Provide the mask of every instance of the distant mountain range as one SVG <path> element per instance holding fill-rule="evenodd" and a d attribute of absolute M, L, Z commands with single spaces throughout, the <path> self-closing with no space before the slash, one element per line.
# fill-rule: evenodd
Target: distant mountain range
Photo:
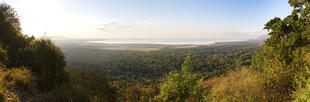
<path fill-rule="evenodd" d="M 269 38 L 271 36 L 267 35 L 263 35 L 259 37 L 254 40 L 263 41 Z"/>

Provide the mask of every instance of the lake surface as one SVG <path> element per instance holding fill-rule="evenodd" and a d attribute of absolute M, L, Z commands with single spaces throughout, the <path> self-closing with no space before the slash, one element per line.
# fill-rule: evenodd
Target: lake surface
<path fill-rule="evenodd" d="M 106 40 L 101 40 L 85 41 L 88 43 L 94 43 L 111 44 L 154 44 L 171 45 L 206 45 L 213 44 L 217 42 L 231 42 L 248 41 L 246 40 L 221 40 L 199 39 L 104 39 Z"/>

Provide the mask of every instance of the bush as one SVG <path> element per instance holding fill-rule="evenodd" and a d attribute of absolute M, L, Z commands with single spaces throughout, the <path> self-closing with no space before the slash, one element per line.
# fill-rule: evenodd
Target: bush
<path fill-rule="evenodd" d="M 295 102 L 309 102 L 310 100 L 310 69 L 309 71 L 310 65 L 310 46 L 306 46 L 308 47 L 303 48 L 302 53 L 302 57 L 299 58 L 302 60 L 298 60 L 298 62 L 305 63 L 302 67 L 304 70 L 302 74 L 298 77 L 295 78 L 295 82 L 297 83 L 295 87 L 298 89 L 293 93 L 292 97 L 293 96 Z"/>
<path fill-rule="evenodd" d="M 305 84 L 304 87 L 297 90 L 296 91 L 295 93 L 294 91 L 293 98 L 295 99 L 294 102 L 309 102 L 310 100 L 310 79 L 307 79 Z"/>
<path fill-rule="evenodd" d="M 69 83 L 67 84 L 63 84 L 55 88 L 50 91 L 49 92 L 49 93 L 43 95 L 42 101 L 46 102 L 92 102 L 90 101 L 89 101 L 88 96 L 86 93 L 81 93 L 83 92 L 73 86 L 73 85 Z"/>
<path fill-rule="evenodd" d="M 225 102 L 229 101 L 236 102 L 244 102 L 263 101 L 264 99 L 262 89 L 263 88 L 259 83 L 260 77 L 259 73 L 256 72 L 246 68 L 243 68 L 243 69 L 229 73 L 226 77 L 218 78 L 217 82 L 215 82 L 210 91 L 211 91 L 212 96 L 215 97 L 211 100 L 218 102 Z"/>
<path fill-rule="evenodd" d="M 160 85 L 160 90 L 161 88 L 160 94 L 156 97 L 159 99 L 165 101 L 183 101 L 185 100 L 192 95 L 192 93 L 194 90 L 194 86 L 196 85 L 197 81 L 196 75 L 192 74 L 178 73 L 174 72 L 170 72 L 168 76 L 167 75 L 165 79 Z"/>
<path fill-rule="evenodd" d="M 161 83 L 160 86 L 160 92 L 156 97 L 157 100 L 162 101 L 182 101 L 191 100 L 195 100 L 197 99 L 193 98 L 198 96 L 198 101 L 200 101 L 198 93 L 200 94 L 201 93 L 196 90 L 200 88 L 198 87 L 197 86 L 198 77 L 197 75 L 192 73 L 193 69 L 194 69 L 192 65 L 192 55 L 190 52 L 185 59 L 185 60 L 182 66 L 182 70 L 180 71 L 173 71 L 169 73 Z M 200 86 L 199 83 L 198 86 Z"/>
<path fill-rule="evenodd" d="M 91 102 L 103 102 L 107 101 L 108 102 L 112 102 L 116 101 L 116 89 L 110 85 L 110 84 L 106 76 L 102 74 L 97 73 L 93 71 L 83 71 L 73 70 L 71 73 L 72 86 L 82 93 L 86 94 Z"/>
<path fill-rule="evenodd" d="M 24 58 L 23 63 L 31 69 L 36 76 L 39 76 L 38 88 L 42 90 L 43 91 L 48 91 L 67 82 L 69 82 L 69 77 L 68 73 L 65 72 L 65 67 L 66 63 L 64 59 L 64 55 L 61 50 L 61 49 L 54 45 L 52 41 L 47 39 L 40 39 L 33 41 L 31 44 L 26 47 L 24 52 L 23 53 Z M 33 60 L 28 60 L 31 59 Z"/>
<path fill-rule="evenodd" d="M 7 51 L 2 48 L 0 43 L 0 62 L 5 64 L 5 62 L 6 64 L 8 60 Z"/>

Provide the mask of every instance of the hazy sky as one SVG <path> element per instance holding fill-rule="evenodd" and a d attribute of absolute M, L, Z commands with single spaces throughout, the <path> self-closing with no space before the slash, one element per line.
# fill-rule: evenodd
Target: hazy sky
<path fill-rule="evenodd" d="M 288 0 L 0 0 L 12 5 L 17 11 L 21 19 L 22 26 L 24 34 L 33 35 L 38 37 L 43 36 L 45 31 L 47 36 L 61 36 L 73 38 L 111 38 L 128 39 L 137 38 L 160 39 L 185 39 L 189 38 L 198 39 L 252 39 L 267 33 L 262 29 L 265 23 L 269 20 L 277 16 L 282 18 L 291 13 L 292 8 L 287 4 Z"/>

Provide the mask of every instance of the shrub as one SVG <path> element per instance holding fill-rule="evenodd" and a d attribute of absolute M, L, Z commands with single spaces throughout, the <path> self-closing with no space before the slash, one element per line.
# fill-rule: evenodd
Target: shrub
<path fill-rule="evenodd" d="M 309 46 L 304 48 L 303 48 L 302 52 L 300 53 L 302 53 L 302 57 L 299 58 L 302 60 L 298 60 L 298 62 L 305 63 L 302 67 L 304 69 L 303 73 L 300 74 L 300 76 L 295 78 L 296 84 L 296 86 L 297 90 L 293 93 L 292 97 L 293 97 L 295 102 L 309 102 L 310 100 L 310 69 L 309 71 L 310 63 L 310 48 Z"/>
<path fill-rule="evenodd" d="M 297 90 L 296 91 L 295 93 L 294 91 L 293 98 L 294 98 L 294 102 L 309 102 L 310 100 L 310 79 L 307 79 L 305 84 L 304 87 Z"/>
<path fill-rule="evenodd" d="M 169 73 L 161 83 L 160 86 L 160 92 L 156 97 L 157 100 L 164 101 L 177 101 L 196 100 L 192 97 L 197 97 L 198 92 L 199 94 L 201 93 L 196 90 L 200 87 L 197 87 L 198 76 L 197 75 L 192 73 L 193 69 L 194 69 L 192 65 L 192 55 L 190 52 L 185 59 L 185 60 L 182 66 L 182 70 L 180 71 L 173 71 Z M 198 86 L 200 86 L 199 83 Z"/>
<path fill-rule="evenodd" d="M 231 72 L 225 77 L 219 78 L 217 81 L 219 82 L 215 82 L 210 91 L 211 91 L 212 96 L 214 96 L 213 101 L 220 102 L 232 101 L 243 102 L 263 101 L 264 99 L 262 93 L 262 87 L 259 83 L 260 76 L 259 73 L 256 72 L 246 68 L 244 68 L 242 69 L 237 71 Z"/>
<path fill-rule="evenodd" d="M 88 96 L 86 93 L 84 93 L 80 90 L 76 88 L 70 83 L 66 84 L 63 84 L 53 89 L 46 94 L 44 94 L 42 100 L 44 100 L 44 102 L 91 102 L 93 101 L 89 101 Z"/>
<path fill-rule="evenodd" d="M 107 101 L 108 102 L 112 102 L 116 101 L 116 89 L 110 85 L 110 84 L 106 76 L 102 74 L 94 72 L 95 71 L 81 71 L 75 70 L 71 72 L 71 78 L 74 89 L 75 88 L 81 92 L 87 95 L 90 101 L 95 102 L 103 102 Z"/>
<path fill-rule="evenodd" d="M 48 39 L 40 39 L 33 41 L 31 44 L 26 47 L 24 52 L 23 53 L 24 59 L 22 62 L 32 70 L 35 75 L 39 77 L 38 80 L 38 88 L 43 91 L 48 91 L 67 82 L 69 82 L 69 76 L 65 71 L 65 67 L 66 63 L 64 59 L 65 58 L 63 53 L 60 48 L 54 45 L 52 41 Z M 28 59 L 33 59 L 31 60 Z"/>
<path fill-rule="evenodd" d="M 2 48 L 0 43 L 0 62 L 2 63 L 6 63 L 8 60 L 7 51 Z"/>
<path fill-rule="evenodd" d="M 160 94 L 156 97 L 159 98 L 160 100 L 167 101 L 183 101 L 187 99 L 191 95 L 194 90 L 194 86 L 196 85 L 197 81 L 196 75 L 192 74 L 178 73 L 174 72 L 170 72 L 168 76 L 166 76 L 165 80 L 161 83 L 160 88 L 161 89 Z"/>

